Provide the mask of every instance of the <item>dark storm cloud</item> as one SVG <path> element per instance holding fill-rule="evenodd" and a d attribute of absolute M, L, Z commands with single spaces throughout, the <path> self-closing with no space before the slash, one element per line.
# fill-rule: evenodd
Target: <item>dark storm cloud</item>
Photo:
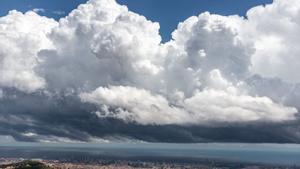
<path fill-rule="evenodd" d="M 142 140 L 152 142 L 247 142 L 254 143 L 265 142 L 282 143 L 286 142 L 293 143 L 299 143 L 300 139 L 298 134 L 300 126 L 300 121 L 295 121 L 292 123 L 286 123 L 279 124 L 275 123 L 229 124 L 218 126 L 186 125 L 141 125 L 137 123 L 129 123 L 121 120 L 110 118 L 100 118 L 92 112 L 98 110 L 93 104 L 82 104 L 78 97 L 70 96 L 61 96 L 50 98 L 41 93 L 28 94 L 14 90 L 9 89 L 4 90 L 5 96 L 18 96 L 16 97 L 4 97 L 0 102 L 1 119 L 0 128 L 1 135 L 10 135 L 19 141 L 41 141 L 43 140 L 56 141 L 55 137 L 87 142 L 92 140 L 92 138 L 122 139 L 137 140 Z M 26 135 L 26 133 L 33 133 L 36 135 Z"/>

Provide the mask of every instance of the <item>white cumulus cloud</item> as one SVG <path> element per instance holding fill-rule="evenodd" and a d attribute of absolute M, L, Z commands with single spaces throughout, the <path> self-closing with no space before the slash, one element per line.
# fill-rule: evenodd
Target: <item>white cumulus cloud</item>
<path fill-rule="evenodd" d="M 207 124 L 211 122 L 226 123 L 262 121 L 282 122 L 296 119 L 298 105 L 293 102 L 284 102 L 274 98 L 280 97 L 283 93 L 278 93 L 276 97 L 260 90 L 260 86 L 249 82 L 252 76 L 256 74 L 264 77 L 258 81 L 269 81 L 268 77 L 274 77 L 296 84 L 300 79 L 297 69 L 300 65 L 298 61 L 299 45 L 299 11 L 300 7 L 296 0 L 275 0 L 273 4 L 253 8 L 247 12 L 247 19 L 239 16 L 226 16 L 214 15 L 207 12 L 190 18 L 179 24 L 177 29 L 172 33 L 172 40 L 166 43 L 162 43 L 159 33 L 159 24 L 151 21 L 141 15 L 129 11 L 126 6 L 119 5 L 115 0 L 91 0 L 81 5 L 67 16 L 57 22 L 32 12 L 22 13 L 13 11 L 0 19 L 0 88 L 12 88 L 29 93 L 41 90 L 48 94 L 67 93 L 81 98 L 83 102 L 94 104 L 99 108 L 96 113 L 100 118 L 111 117 L 142 124 Z"/>
<path fill-rule="evenodd" d="M 51 48 L 51 43 L 45 35 L 50 32 L 55 25 L 56 27 L 56 21 L 40 16 L 33 12 L 28 12 L 24 14 L 16 11 L 11 11 L 8 15 L 0 18 L 0 87 L 14 87 L 20 90 L 27 92 L 31 92 L 37 89 L 44 88 L 46 84 L 43 78 L 38 76 L 34 69 L 39 63 L 39 59 L 37 53 L 42 49 Z"/>
<path fill-rule="evenodd" d="M 294 116 L 297 111 L 295 108 L 283 106 L 275 103 L 270 99 L 266 97 L 253 97 L 246 95 L 241 95 L 227 91 L 219 90 L 207 89 L 203 91 L 195 93 L 193 97 L 182 100 L 182 104 L 178 105 L 172 104 L 164 97 L 150 92 L 143 89 L 138 89 L 133 87 L 119 86 L 112 86 L 108 88 L 101 87 L 90 93 L 84 93 L 80 96 L 84 102 L 87 102 L 95 104 L 99 106 L 99 112 L 95 112 L 100 118 L 111 117 L 121 119 L 130 122 L 135 122 L 146 125 L 149 124 L 156 124 L 160 125 L 169 124 L 192 124 L 199 125 L 208 124 L 211 122 L 219 123 L 228 122 L 242 122 L 265 121 L 272 121 L 276 122 L 286 120 L 293 120 Z"/>
<path fill-rule="evenodd" d="M 254 7 L 247 12 L 247 18 L 240 31 L 244 41 L 253 43 L 256 52 L 251 56 L 252 65 L 251 70 L 254 72 L 266 77 L 280 78 L 291 83 L 300 83 L 300 74 L 296 73 L 300 65 L 300 59 L 299 55 L 300 51 L 299 44 L 300 46 L 300 40 L 299 36 L 300 32 L 300 23 L 299 19 L 300 15 L 300 4 L 298 0 L 274 0 L 274 3 L 264 6 Z"/>

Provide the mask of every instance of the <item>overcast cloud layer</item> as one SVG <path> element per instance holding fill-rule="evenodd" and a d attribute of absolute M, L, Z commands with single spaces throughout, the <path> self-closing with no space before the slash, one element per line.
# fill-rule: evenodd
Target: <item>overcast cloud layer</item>
<path fill-rule="evenodd" d="M 8 135 L 17 140 L 53 142 L 95 141 L 129 139 L 149 141 L 184 142 L 224 141 L 259 142 L 300 142 L 300 123 L 298 115 L 300 94 L 300 75 L 298 71 L 300 64 L 300 37 L 300 4 L 298 0 L 276 0 L 271 4 L 250 9 L 247 14 L 247 19 L 239 16 L 223 16 L 206 13 L 191 17 L 179 24 L 172 34 L 172 39 L 166 43 L 161 43 L 159 32 L 159 24 L 148 20 L 143 16 L 129 11 L 126 6 L 121 6 L 113 0 L 91 0 L 71 12 L 68 16 L 57 21 L 39 15 L 33 11 L 26 12 L 10 11 L 8 15 L 0 18 L 0 135 Z"/>

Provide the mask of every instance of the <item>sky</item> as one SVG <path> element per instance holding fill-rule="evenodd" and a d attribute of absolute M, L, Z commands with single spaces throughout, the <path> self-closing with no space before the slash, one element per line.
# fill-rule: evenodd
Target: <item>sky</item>
<path fill-rule="evenodd" d="M 160 31 L 163 41 L 167 41 L 171 38 L 171 34 L 176 28 L 179 22 L 183 21 L 189 17 L 195 15 L 197 15 L 203 12 L 208 11 L 212 13 L 223 15 L 236 15 L 244 16 L 249 8 L 259 5 L 264 5 L 272 2 L 272 0 L 249 0 L 245 1 L 235 0 L 223 0 L 221 4 L 219 0 L 201 0 L 197 1 L 193 0 L 124 0 L 118 0 L 118 3 L 125 5 L 132 11 L 143 15 L 152 21 L 159 22 L 161 27 Z M 62 17 L 66 16 L 71 10 L 75 9 L 78 5 L 86 2 L 88 0 L 51 0 L 53 1 L 45 0 L 1 0 L 0 5 L 0 16 L 4 16 L 11 10 L 15 9 L 19 11 L 25 12 L 34 8 L 39 9 L 45 9 L 39 12 L 40 15 L 44 15 L 48 17 L 54 18 L 57 20 Z"/>
<path fill-rule="evenodd" d="M 299 59 L 300 47 L 300 5 L 299 0 L 249 1 L 207 1 L 198 1 L 197 5 L 188 0 L 184 1 L 139 1 L 91 0 L 85 2 L 79 1 L 50 1 L 20 1 L 25 4 L 2 0 L 0 6 L 1 12 L 0 23 L 0 139 L 32 142 L 62 142 L 66 143 L 85 142 L 133 141 L 160 142 L 226 142 L 279 143 L 300 143 L 300 121 L 299 111 L 300 88 Z"/>

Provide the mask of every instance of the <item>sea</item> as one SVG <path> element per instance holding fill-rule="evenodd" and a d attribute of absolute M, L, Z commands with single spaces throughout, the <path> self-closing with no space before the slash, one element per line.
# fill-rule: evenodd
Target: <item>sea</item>
<path fill-rule="evenodd" d="M 6 143 L 0 145 L 0 158 L 14 158 L 37 159 L 80 160 L 112 159 L 117 160 L 138 160 L 179 162 L 194 163 L 202 160 L 221 160 L 231 162 L 240 162 L 255 163 L 279 165 L 287 165 L 300 166 L 300 145 L 296 144 L 256 144 L 234 143 L 210 143 L 188 144 L 158 143 L 103 143 L 99 144 L 75 143 L 69 144 L 29 143 Z"/>

